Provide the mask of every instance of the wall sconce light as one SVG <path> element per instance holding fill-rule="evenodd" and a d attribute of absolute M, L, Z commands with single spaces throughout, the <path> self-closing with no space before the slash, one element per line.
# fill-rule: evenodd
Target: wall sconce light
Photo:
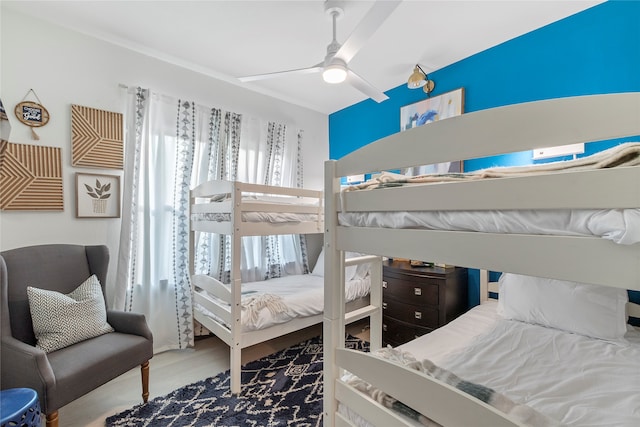
<path fill-rule="evenodd" d="M 407 87 L 410 89 L 416 89 L 422 87 L 424 92 L 429 96 L 435 87 L 435 81 L 429 80 L 427 75 L 417 63 L 412 73 L 408 80 Z"/>

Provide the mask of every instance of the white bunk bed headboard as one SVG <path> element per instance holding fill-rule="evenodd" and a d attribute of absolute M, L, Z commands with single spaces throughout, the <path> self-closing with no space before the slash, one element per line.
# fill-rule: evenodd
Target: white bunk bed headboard
<path fill-rule="evenodd" d="M 336 173 L 339 177 L 431 164 L 492 156 L 501 154 L 576 143 L 584 143 L 626 137 L 639 134 L 640 92 L 577 96 L 537 101 L 482 110 L 442 120 L 394 134 L 371 143 L 337 160 Z"/>

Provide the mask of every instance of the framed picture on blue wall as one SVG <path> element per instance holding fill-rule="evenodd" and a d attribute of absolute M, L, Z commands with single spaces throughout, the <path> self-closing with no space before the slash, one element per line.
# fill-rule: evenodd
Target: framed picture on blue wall
<path fill-rule="evenodd" d="M 437 121 L 463 114 L 464 110 L 464 88 L 460 88 L 455 90 L 401 107 L 400 116 L 400 130 L 403 131 Z M 459 173 L 463 172 L 463 161 L 460 161 L 428 165 L 418 166 L 401 170 L 403 174 L 412 176 L 426 174 Z"/>

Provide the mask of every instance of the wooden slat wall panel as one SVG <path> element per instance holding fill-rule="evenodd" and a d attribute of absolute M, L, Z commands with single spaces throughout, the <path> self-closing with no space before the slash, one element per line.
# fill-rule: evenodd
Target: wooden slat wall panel
<path fill-rule="evenodd" d="M 64 210 L 63 199 L 61 149 L 57 147 L 50 147 L 3 142 L 0 148 L 0 209 L 7 210 L 51 210 L 60 211 Z"/>
<path fill-rule="evenodd" d="M 121 113 L 111 112 L 72 104 L 72 165 L 104 168 L 123 169 L 123 117 Z"/>

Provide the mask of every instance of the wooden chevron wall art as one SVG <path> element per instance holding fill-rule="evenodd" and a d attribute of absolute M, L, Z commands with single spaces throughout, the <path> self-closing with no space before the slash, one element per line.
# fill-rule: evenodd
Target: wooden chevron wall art
<path fill-rule="evenodd" d="M 7 210 L 64 211 L 61 152 L 60 147 L 51 147 L 11 143 L 3 140 L 0 144 L 0 210 Z"/>
<path fill-rule="evenodd" d="M 123 169 L 123 114 L 107 111 L 72 104 L 72 166 L 79 166 L 116 169 Z"/>

